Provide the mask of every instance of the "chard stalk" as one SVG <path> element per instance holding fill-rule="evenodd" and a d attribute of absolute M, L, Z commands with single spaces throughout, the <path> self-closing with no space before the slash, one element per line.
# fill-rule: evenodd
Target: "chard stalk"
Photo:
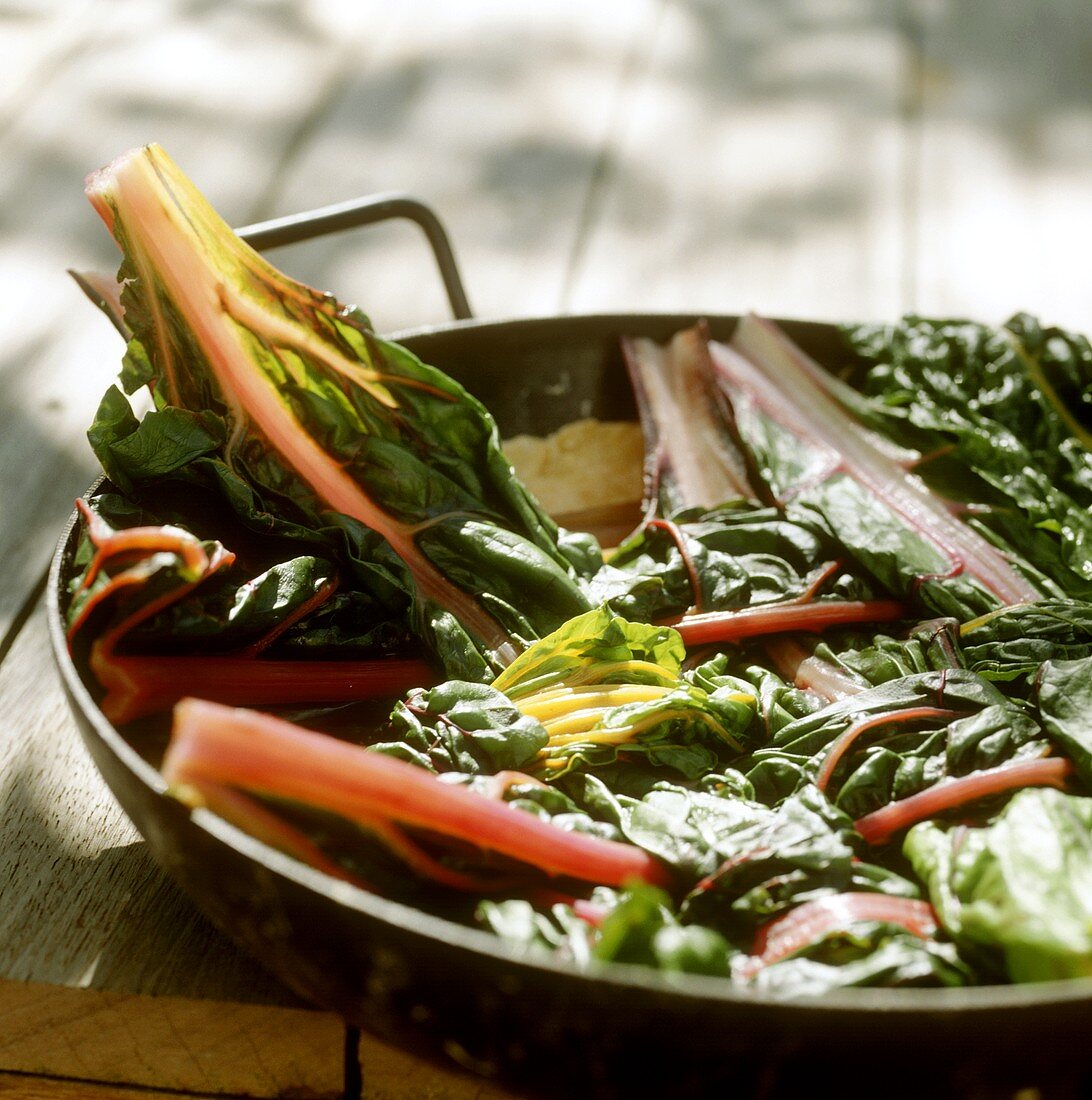
<path fill-rule="evenodd" d="M 422 768 L 258 712 L 230 708 L 201 700 L 185 699 L 175 707 L 171 741 L 161 769 L 167 782 L 174 785 L 211 783 L 235 787 L 251 794 L 286 799 L 331 812 L 370 829 L 379 821 L 397 829 L 423 829 L 448 843 L 464 843 L 523 863 L 547 874 L 618 887 L 637 879 L 667 888 L 671 879 L 664 865 L 640 848 L 563 829 L 508 804 L 444 782 Z"/>
<path fill-rule="evenodd" d="M 864 717 L 852 723 L 829 747 L 817 774 L 816 785 L 820 791 L 825 791 L 838 764 L 856 741 L 865 733 L 882 727 L 922 721 L 947 721 L 959 717 L 959 712 L 931 706 L 918 706 L 905 708 Z"/>
<path fill-rule="evenodd" d="M 732 499 L 755 499 L 757 494 L 751 486 L 742 453 L 731 438 L 733 426 L 731 410 L 718 391 L 704 328 L 700 326 L 677 333 L 665 349 L 647 338 L 623 338 L 622 351 L 630 375 L 645 439 L 645 520 L 658 513 L 664 479 L 670 479 L 669 494 L 677 496 L 676 507 L 713 507 Z"/>
<path fill-rule="evenodd" d="M 793 682 L 796 687 L 809 691 L 828 702 L 834 702 L 865 690 L 870 686 L 865 680 L 810 653 L 796 639 L 785 636 L 774 636 L 765 643 L 764 648 L 782 677 Z"/>
<path fill-rule="evenodd" d="M 676 685 L 677 677 L 667 670 L 650 661 L 630 659 L 610 662 L 598 662 L 585 668 L 556 670 L 516 683 L 505 671 L 493 681 L 492 686 L 501 691 L 514 701 L 542 692 L 549 688 L 578 688 L 585 685 L 600 685 L 610 682 L 616 682 L 620 674 L 628 674 L 653 677 L 668 685 Z"/>
<path fill-rule="evenodd" d="M 749 607 L 736 610 L 675 617 L 664 622 L 679 632 L 687 646 L 719 642 L 734 642 L 757 636 L 800 630 L 818 632 L 832 626 L 856 623 L 892 621 L 906 617 L 909 613 L 905 604 L 895 600 L 850 601 L 838 600 L 824 600 L 805 604 L 797 601 Z"/>
<path fill-rule="evenodd" d="M 254 707 L 344 703 L 398 697 L 410 689 L 435 682 L 436 672 L 424 661 L 412 658 L 386 658 L 374 660 L 279 660 L 247 655 L 171 656 L 120 655 L 96 641 L 88 663 L 106 693 L 99 707 L 112 723 L 121 724 L 167 710 L 198 685 L 204 698 L 226 705 Z"/>
<path fill-rule="evenodd" d="M 894 835 L 916 823 L 985 798 L 1031 786 L 1047 786 L 1063 789 L 1075 771 L 1073 763 L 1066 758 L 1051 757 L 1032 760 L 1018 761 L 939 783 L 919 793 L 891 803 L 857 820 L 854 824 L 856 831 L 871 845 L 885 844 Z"/>
<path fill-rule="evenodd" d="M 518 707 L 525 714 L 547 724 L 567 716 L 590 709 L 607 709 L 611 707 L 641 702 L 652 702 L 669 694 L 672 689 L 666 686 L 639 684 L 618 684 L 614 685 L 582 685 L 549 689 L 523 700 Z"/>
<path fill-rule="evenodd" d="M 877 446 L 872 436 L 832 398 L 822 370 L 773 324 L 752 314 L 740 321 L 730 345 L 711 343 L 711 355 L 727 392 L 742 391 L 766 415 L 801 438 L 838 458 L 823 477 L 840 470 L 863 486 L 950 560 L 953 574 L 964 570 L 1005 604 L 1040 599 L 1042 594 L 1015 570 L 1005 556 L 980 535 L 952 515 L 947 503 L 932 493 L 919 478 L 909 473 L 890 453 Z"/>
<path fill-rule="evenodd" d="M 264 843 L 331 876 L 348 882 L 370 892 L 375 892 L 374 887 L 359 875 L 352 873 L 332 859 L 304 833 L 256 800 L 231 788 L 210 783 L 190 784 L 175 793 L 191 807 L 202 806 Z"/>
<path fill-rule="evenodd" d="M 929 902 L 869 892 L 845 892 L 804 902 L 760 927 L 756 933 L 751 956 L 739 967 L 742 978 L 751 978 L 761 969 L 787 958 L 837 932 L 849 930 L 854 924 L 865 922 L 879 922 L 898 925 L 919 938 L 928 939 L 935 937 L 939 924 L 935 911 Z"/>

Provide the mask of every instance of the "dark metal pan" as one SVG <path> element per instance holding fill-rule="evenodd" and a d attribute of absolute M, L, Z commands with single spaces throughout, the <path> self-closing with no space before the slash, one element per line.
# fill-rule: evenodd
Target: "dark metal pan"
<path fill-rule="evenodd" d="M 592 975 L 555 960 L 527 955 L 474 928 L 464 927 L 333 880 L 259 843 L 206 811 L 191 812 L 168 796 L 147 745 L 105 720 L 64 642 L 63 610 L 77 532 L 74 513 L 63 534 L 51 570 L 48 597 L 52 642 L 62 680 L 88 749 L 109 786 L 163 867 L 220 927 L 298 993 L 357 1025 L 431 1057 L 445 1057 L 536 1094 L 573 1096 L 654 1095 L 819 1096 L 1011 1096 L 1018 1087 L 1038 1085 L 1044 1097 L 1083 1095 L 1092 1066 L 1085 1044 L 1092 1019 L 1092 979 L 1030 985 L 960 989 L 853 990 L 791 1003 L 746 993 L 723 981 L 692 976 L 670 977 L 617 963 Z M 622 334 L 663 339 L 698 319 L 690 315 L 630 314 L 490 322 L 460 321 L 396 337 L 427 361 L 449 372 L 487 402 L 505 434 L 549 431 L 579 416 L 632 416 L 632 402 L 617 342 Z M 829 324 L 785 321 L 790 336 L 827 364 L 841 354 L 837 331 Z M 714 338 L 728 338 L 737 319 L 706 316 Z M 364 204 L 351 204 L 356 220 L 371 220 Z M 300 217 L 283 221 L 300 240 Z"/>

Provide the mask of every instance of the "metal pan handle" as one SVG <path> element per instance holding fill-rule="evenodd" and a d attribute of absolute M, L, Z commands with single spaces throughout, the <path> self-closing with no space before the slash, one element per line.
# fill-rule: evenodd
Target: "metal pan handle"
<path fill-rule="evenodd" d="M 422 229 L 430 245 L 455 319 L 470 319 L 473 315 L 465 291 L 448 234 L 435 212 L 423 202 L 403 193 L 386 193 L 351 200 L 238 228 L 235 232 L 257 250 L 265 250 L 312 239 L 324 235 L 397 218 L 404 218 L 414 222 Z"/>

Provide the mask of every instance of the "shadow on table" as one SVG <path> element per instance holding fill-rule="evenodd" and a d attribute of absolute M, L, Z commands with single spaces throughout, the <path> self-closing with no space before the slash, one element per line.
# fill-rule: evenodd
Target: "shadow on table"
<path fill-rule="evenodd" d="M 144 994 L 284 1005 L 301 1003 L 213 927 L 152 861 L 143 842 L 135 841 L 96 850 L 96 822 L 67 819 L 64 807 L 43 805 L 36 793 L 36 774 L 20 767 L 6 777 L 0 807 L 7 828 L 18 822 L 18 835 L 25 839 L 18 852 L 6 851 L 0 859 L 0 876 L 5 904 L 0 912 L 0 976 L 10 979 Z M 117 831 L 119 811 L 104 801 L 100 814 Z"/>

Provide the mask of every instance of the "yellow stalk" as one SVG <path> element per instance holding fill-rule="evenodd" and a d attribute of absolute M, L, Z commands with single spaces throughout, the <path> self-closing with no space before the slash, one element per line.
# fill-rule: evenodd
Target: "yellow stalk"
<path fill-rule="evenodd" d="M 572 719 L 546 726 L 550 737 L 549 745 L 541 751 L 540 755 L 546 755 L 556 748 L 579 742 L 586 742 L 606 744 L 618 744 L 631 740 L 639 734 L 666 722 L 677 719 L 686 720 L 695 719 L 702 722 L 711 728 L 727 743 L 740 752 L 742 748 L 726 729 L 709 714 L 688 708 L 679 708 L 661 711 L 625 726 L 602 729 L 591 729 L 567 728 L 576 725 L 577 714 Z M 585 711 L 581 716 L 585 722 L 588 716 Z"/>
<path fill-rule="evenodd" d="M 559 737 L 564 737 L 570 735 L 579 737 L 589 732 L 603 718 L 603 710 L 599 708 L 582 708 L 562 717 L 543 723 L 552 743 Z"/>
<path fill-rule="evenodd" d="M 546 692 L 533 696 L 520 704 L 520 710 L 525 714 L 547 724 L 558 718 L 591 708 L 607 708 L 634 703 L 652 702 L 670 693 L 672 689 L 655 685 L 620 685 L 601 687 L 597 686 Z"/>
<path fill-rule="evenodd" d="M 379 371 L 348 359 L 315 334 L 275 314 L 267 307 L 259 304 L 244 296 L 226 282 L 218 286 L 221 305 L 227 314 L 250 330 L 260 334 L 272 345 L 290 348 L 321 362 L 366 390 L 376 401 L 390 409 L 398 409 L 398 403 L 387 387 L 382 383 L 385 376 Z"/>
<path fill-rule="evenodd" d="M 1024 603 L 1006 605 L 986 613 L 976 618 L 961 624 L 959 628 L 959 633 L 962 637 L 987 624 L 998 616 L 1012 611 L 1017 608 L 1030 606 L 1030 602 L 1022 602 Z"/>

